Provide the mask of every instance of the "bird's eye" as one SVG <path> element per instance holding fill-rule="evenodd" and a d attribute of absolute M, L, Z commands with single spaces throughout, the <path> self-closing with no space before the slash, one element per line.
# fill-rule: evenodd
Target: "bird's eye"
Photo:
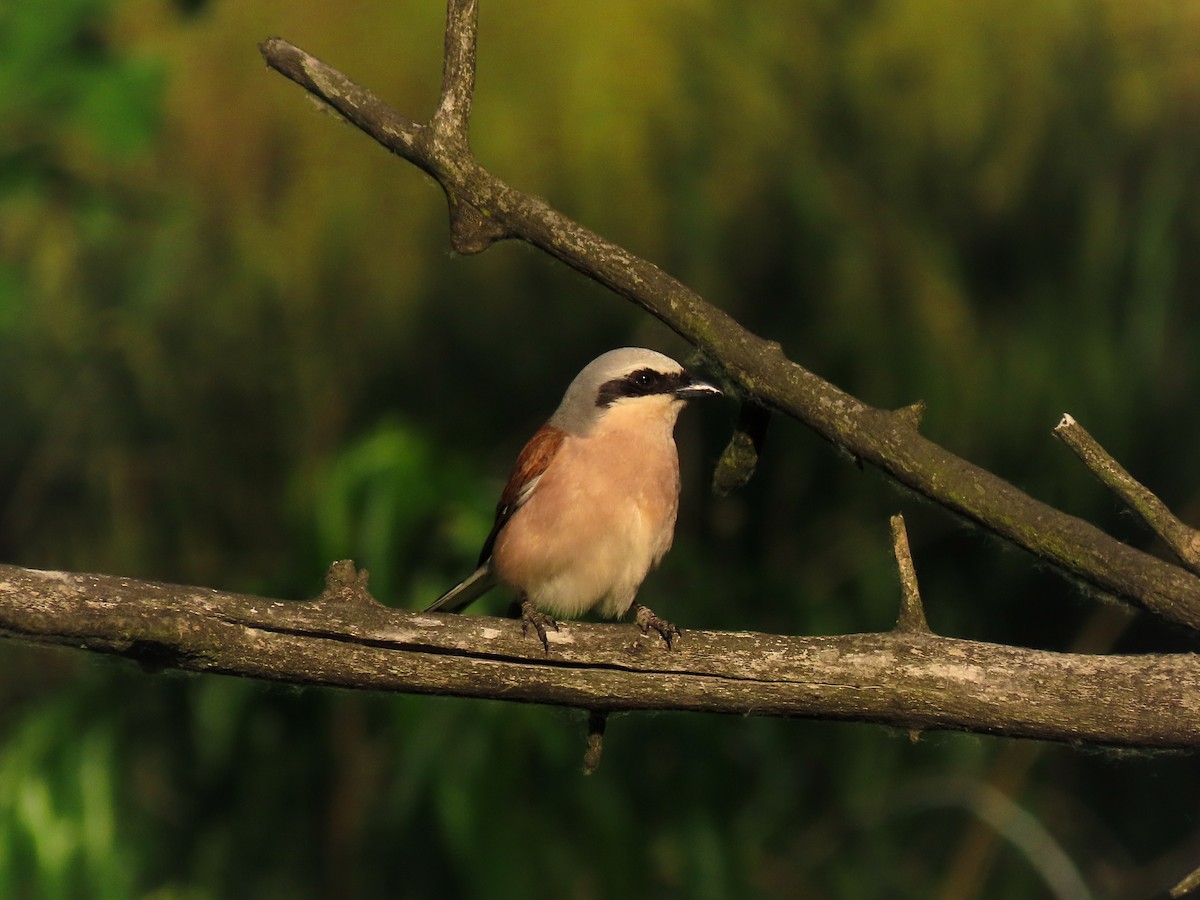
<path fill-rule="evenodd" d="M 599 386 L 595 402 L 598 407 L 605 407 L 622 398 L 648 397 L 661 393 L 669 393 L 674 387 L 670 377 L 664 373 L 648 367 L 625 373 Z"/>

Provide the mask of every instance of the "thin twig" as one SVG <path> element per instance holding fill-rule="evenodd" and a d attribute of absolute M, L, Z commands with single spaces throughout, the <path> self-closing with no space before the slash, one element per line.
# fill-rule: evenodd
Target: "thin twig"
<path fill-rule="evenodd" d="M 1173 898 L 1181 898 L 1189 895 L 1200 887 L 1200 868 L 1199 867 L 1187 876 L 1170 889 L 1170 896 Z"/>
<path fill-rule="evenodd" d="M 1136 480 L 1069 414 L 1065 414 L 1054 430 L 1055 435 L 1063 441 L 1101 482 L 1120 497 L 1167 545 L 1184 564 L 1194 572 L 1200 573 L 1200 532 L 1179 520 L 1159 498 Z"/>
<path fill-rule="evenodd" d="M 471 109 L 475 78 L 478 0 L 451 0 L 448 4 L 443 70 L 440 100 L 432 121 L 434 130 L 444 133 L 449 139 L 458 142 L 460 151 L 467 152 Z"/>
<path fill-rule="evenodd" d="M 902 515 L 896 514 L 890 519 L 894 554 L 897 561 L 901 588 L 901 604 L 896 627 L 898 631 L 910 633 L 930 633 L 920 594 L 905 523 Z"/>

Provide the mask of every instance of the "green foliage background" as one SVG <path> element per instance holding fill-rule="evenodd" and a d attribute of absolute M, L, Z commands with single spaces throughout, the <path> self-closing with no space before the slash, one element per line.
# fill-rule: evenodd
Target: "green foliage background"
<path fill-rule="evenodd" d="M 443 6 L 434 0 L 343 5 L 216 0 L 8 0 L 0 23 L 0 560 L 23 565 L 114 573 L 300 598 L 317 594 L 328 561 L 349 555 L 371 569 L 375 595 L 398 606 L 419 607 L 469 569 L 511 458 L 581 364 L 611 346 L 640 342 L 685 355 L 677 339 L 618 299 L 520 245 L 465 259 L 448 254 L 443 197 L 429 182 L 263 68 L 255 43 L 276 32 L 339 67 L 412 116 L 427 116 L 437 95 Z M 1195 477 L 1200 213 L 1200 7 L 1187 3 L 895 0 L 782 2 L 587 0 L 552 5 L 484 0 L 473 147 L 492 170 L 675 274 L 811 368 L 877 406 L 928 401 L 927 434 L 1051 502 L 1146 547 L 1149 540 L 1049 434 L 1067 409 L 1185 518 L 1200 519 Z M 232 679 L 145 674 L 122 663 L 0 645 L 0 895 L 31 898 L 712 897 L 1014 898 L 1059 896 L 1149 897 L 1200 862 L 1194 758 L 1181 755 L 1122 755 L 953 735 L 905 736 L 871 726 L 669 715 L 616 718 L 597 774 L 581 776 L 583 718 L 565 712 L 494 703 L 288 690 Z M 1188 636 L 1094 603 L 1062 579 L 856 468 L 795 423 L 776 421 L 759 476 L 742 495 L 718 503 L 703 490 L 732 414 L 713 406 L 686 414 L 679 433 L 686 483 L 677 548 L 644 590 L 661 612 L 685 626 L 821 633 L 886 629 L 897 611 L 886 515 L 905 510 L 933 626 L 945 634 L 1053 648 L 1197 649 Z"/>

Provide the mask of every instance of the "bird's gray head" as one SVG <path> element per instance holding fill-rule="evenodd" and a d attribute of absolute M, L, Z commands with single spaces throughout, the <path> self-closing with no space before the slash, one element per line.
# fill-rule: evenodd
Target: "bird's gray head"
<path fill-rule="evenodd" d="M 634 402 L 639 398 L 666 396 L 682 402 L 697 396 L 718 396 L 722 393 L 716 388 L 690 375 L 678 362 L 663 354 L 643 348 L 619 348 L 601 355 L 586 366 L 571 383 L 550 424 L 570 434 L 584 434 L 615 404 Z"/>

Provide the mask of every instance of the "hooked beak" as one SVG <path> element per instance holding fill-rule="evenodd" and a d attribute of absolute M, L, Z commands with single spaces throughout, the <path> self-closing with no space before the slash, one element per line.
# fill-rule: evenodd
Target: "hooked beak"
<path fill-rule="evenodd" d="M 722 396 L 722 392 L 714 386 L 705 382 L 699 380 L 693 379 L 689 384 L 676 390 L 675 397 L 681 400 L 685 400 L 709 396 Z"/>

